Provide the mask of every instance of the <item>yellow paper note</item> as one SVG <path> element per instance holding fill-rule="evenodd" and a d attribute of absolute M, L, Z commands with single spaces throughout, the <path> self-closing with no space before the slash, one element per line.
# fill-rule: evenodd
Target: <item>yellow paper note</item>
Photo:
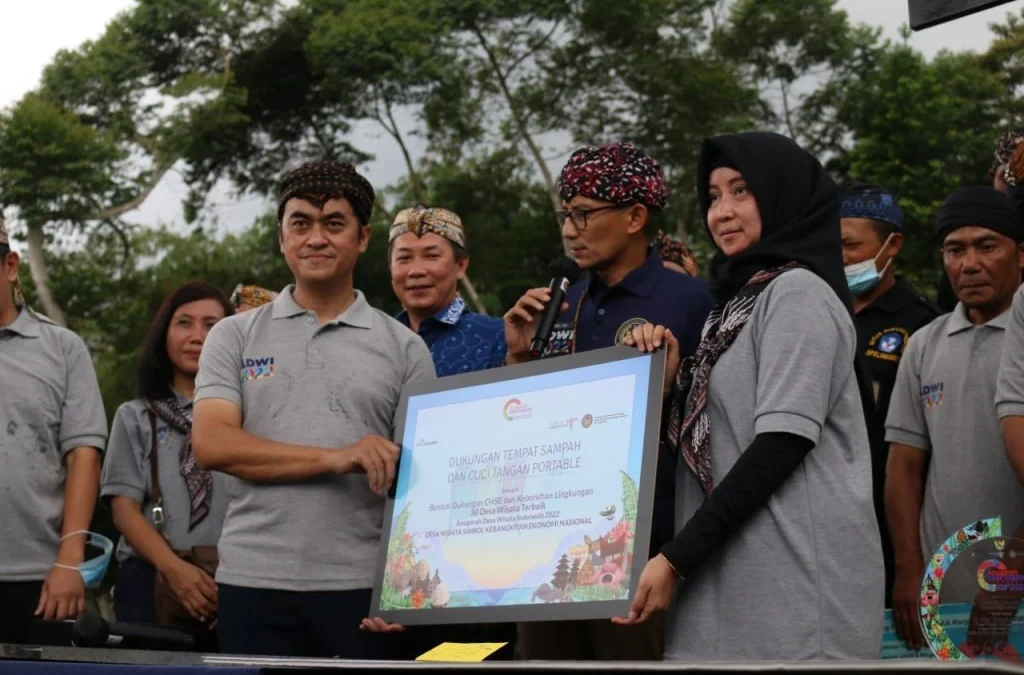
<path fill-rule="evenodd" d="M 445 642 L 418 657 L 416 661 L 465 662 L 481 662 L 499 649 L 508 644 L 507 642 L 497 643 L 455 643 Z"/>

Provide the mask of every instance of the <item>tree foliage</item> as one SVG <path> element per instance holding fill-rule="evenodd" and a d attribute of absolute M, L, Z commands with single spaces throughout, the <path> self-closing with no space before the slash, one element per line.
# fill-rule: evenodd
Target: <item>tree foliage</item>
<path fill-rule="evenodd" d="M 932 225 L 938 204 L 958 184 L 986 182 L 993 141 L 1001 131 L 1022 121 L 1024 14 L 1007 16 L 984 54 L 943 53 L 929 60 L 903 42 L 882 40 L 878 29 L 856 24 L 831 0 L 166 0 L 139 0 L 96 39 L 56 55 L 37 89 L 0 115 L 0 202 L 29 244 L 34 296 L 50 314 L 65 308 L 69 324 L 87 335 L 101 365 L 108 404 L 132 393 L 131 361 L 156 302 L 171 286 L 202 276 L 228 290 L 241 280 L 279 288 L 290 278 L 278 251 L 272 215 L 253 224 L 231 223 L 229 234 L 199 226 L 191 233 L 129 228 L 122 219 L 173 166 L 191 189 L 185 206 L 189 222 L 201 222 L 210 189 L 227 181 L 240 193 L 270 194 L 282 171 L 305 159 L 332 158 L 364 163 L 387 142 L 401 153 L 404 175 L 391 185 L 381 185 L 370 248 L 357 270 L 357 281 L 374 304 L 395 311 L 385 260 L 387 226 L 394 210 L 420 202 L 450 207 L 461 215 L 469 232 L 472 280 L 464 289 L 476 307 L 498 314 L 546 275 L 546 262 L 560 252 L 560 236 L 552 214 L 557 163 L 577 144 L 630 139 L 658 158 L 671 186 L 671 206 L 660 225 L 684 235 L 701 255 L 711 252 L 694 199 L 696 153 L 703 137 L 726 131 L 759 128 L 787 132 L 820 156 L 839 181 L 879 181 L 899 194 L 909 221 L 901 268 L 923 291 L 931 291 L 937 267 Z M 370 128 L 378 137 L 372 144 L 357 140 L 353 130 Z"/>

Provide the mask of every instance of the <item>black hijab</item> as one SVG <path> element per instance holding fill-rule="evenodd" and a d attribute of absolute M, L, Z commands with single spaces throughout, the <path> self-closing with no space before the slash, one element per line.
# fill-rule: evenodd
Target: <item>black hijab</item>
<path fill-rule="evenodd" d="M 706 228 L 710 202 L 708 182 L 713 169 L 725 166 L 737 170 L 745 179 L 758 204 L 762 222 L 761 240 L 739 255 L 729 258 L 719 250 L 711 261 L 711 275 L 718 304 L 721 308 L 758 272 L 796 261 L 824 280 L 853 315 L 852 300 L 844 272 L 840 225 L 840 191 L 819 161 L 789 138 L 775 133 L 751 132 L 718 136 L 704 140 L 698 166 L 698 196 Z M 854 359 L 854 369 L 868 431 L 876 492 L 885 467 L 886 444 L 877 422 L 873 390 L 864 355 L 858 352 Z"/>
<path fill-rule="evenodd" d="M 706 228 L 710 202 L 708 182 L 715 168 L 730 167 L 742 174 L 757 201 L 762 221 L 761 241 L 739 255 L 728 258 L 719 250 L 711 261 L 711 275 L 718 304 L 722 306 L 738 292 L 755 273 L 794 261 L 800 263 L 825 281 L 847 307 L 852 309 L 852 298 L 847 285 L 843 267 L 840 228 L 840 194 L 836 185 L 817 159 L 788 138 L 774 133 L 751 132 L 717 136 L 705 140 L 701 149 L 698 167 L 698 197 Z"/>

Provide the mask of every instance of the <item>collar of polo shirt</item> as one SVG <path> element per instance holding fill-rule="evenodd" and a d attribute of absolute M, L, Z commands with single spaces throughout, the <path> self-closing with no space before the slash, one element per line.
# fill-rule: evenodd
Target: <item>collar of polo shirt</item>
<path fill-rule="evenodd" d="M 969 319 L 967 315 L 967 307 L 962 303 L 958 303 L 951 315 L 946 327 L 948 337 L 974 327 L 976 326 Z M 1002 330 L 1006 329 L 1009 321 L 1010 309 L 1007 310 L 983 325 Z"/>
<path fill-rule="evenodd" d="M 662 271 L 667 271 L 660 257 L 653 253 L 653 249 L 649 248 L 645 262 L 638 267 L 630 271 L 616 286 L 625 290 L 632 295 L 646 298 L 652 295 L 656 286 L 659 275 Z M 590 285 L 601 284 L 599 277 L 595 274 L 590 275 Z"/>
<path fill-rule="evenodd" d="M 36 338 L 40 337 L 40 330 L 39 321 L 33 317 L 26 307 L 22 307 L 15 321 L 3 329 L 27 338 Z"/>
<path fill-rule="evenodd" d="M 355 290 L 356 298 L 352 305 L 343 313 L 325 325 L 342 324 L 357 328 L 368 329 L 372 328 L 373 311 L 361 291 Z M 272 318 L 276 320 L 293 317 L 312 312 L 297 304 L 293 297 L 294 285 L 290 285 L 284 288 L 276 299 L 271 303 Z"/>

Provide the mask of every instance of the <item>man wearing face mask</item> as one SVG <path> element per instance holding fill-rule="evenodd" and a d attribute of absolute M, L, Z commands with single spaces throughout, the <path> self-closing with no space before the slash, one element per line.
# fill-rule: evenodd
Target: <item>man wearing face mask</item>
<path fill-rule="evenodd" d="M 911 335 L 937 317 L 941 313 L 908 285 L 895 277 L 894 262 L 903 245 L 903 215 L 895 196 L 879 186 L 857 184 L 844 195 L 841 207 L 841 231 L 846 278 L 853 297 L 854 317 L 859 355 L 870 376 L 874 398 L 875 415 L 868 420 L 874 460 L 874 492 L 876 513 L 881 531 L 886 573 L 886 607 L 890 605 L 893 576 L 893 558 L 884 511 L 884 472 L 887 456 L 884 425 L 901 356 Z"/>

